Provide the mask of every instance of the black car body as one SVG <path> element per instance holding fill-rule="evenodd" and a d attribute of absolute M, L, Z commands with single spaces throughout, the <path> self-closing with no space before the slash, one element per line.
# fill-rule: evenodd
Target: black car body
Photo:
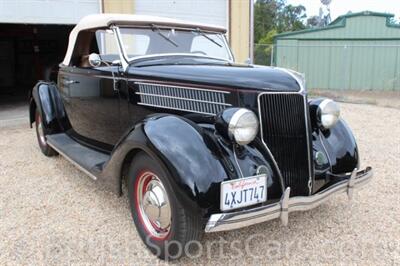
<path fill-rule="evenodd" d="M 128 174 L 129 165 L 138 153 L 145 153 L 168 173 L 170 185 L 182 207 L 193 212 L 206 232 L 229 230 L 280 217 L 287 224 L 288 212 L 313 208 L 337 192 L 347 191 L 350 196 L 353 188 L 368 181 L 372 175 L 371 168 L 359 171 L 359 156 L 356 142 L 348 125 L 340 118 L 329 128 L 324 128 L 321 119 L 322 105 L 335 106 L 332 101 L 324 99 L 308 99 L 303 77 L 296 72 L 278 68 L 235 64 L 229 50 L 225 59 L 197 52 L 192 54 L 171 52 L 163 54 L 149 53 L 131 61 L 121 42 L 123 35 L 119 29 L 126 27 L 150 31 L 174 49 L 173 39 L 179 30 L 191 32 L 204 38 L 201 42 L 218 42 L 223 45 L 222 39 L 209 40 L 214 33 L 223 35 L 225 31 L 217 27 L 172 21 L 122 16 L 97 15 L 83 20 L 72 32 L 66 59 L 60 66 L 57 83 L 39 82 L 32 91 L 30 110 L 31 122 L 39 123 L 38 136 L 42 148 L 62 154 L 93 178 L 98 184 L 120 195 L 124 175 Z M 221 210 L 223 197 L 220 183 L 260 176 L 266 177 L 266 201 L 230 210 Z M 243 145 L 237 143 L 230 130 L 232 117 L 241 109 L 249 111 L 256 115 L 259 129 L 254 139 Z M 117 39 L 119 55 L 102 53 L 95 43 L 99 38 L 96 34 L 98 30 L 109 32 Z M 240 192 L 241 197 L 248 196 Z"/>

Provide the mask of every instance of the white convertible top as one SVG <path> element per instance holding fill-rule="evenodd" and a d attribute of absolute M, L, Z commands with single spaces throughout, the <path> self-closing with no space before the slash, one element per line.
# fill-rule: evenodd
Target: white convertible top
<path fill-rule="evenodd" d="M 120 14 L 113 14 L 109 13 L 107 14 L 95 14 L 86 16 L 79 21 L 79 22 L 70 33 L 68 47 L 64 60 L 62 64 L 69 65 L 73 52 L 78 34 L 84 30 L 92 29 L 109 27 L 110 25 L 133 26 L 149 26 L 153 24 L 159 26 L 166 26 L 186 28 L 198 28 L 202 30 L 224 33 L 226 33 L 226 29 L 223 27 L 193 22 L 190 22 L 179 20 L 162 17 L 138 15 Z"/>

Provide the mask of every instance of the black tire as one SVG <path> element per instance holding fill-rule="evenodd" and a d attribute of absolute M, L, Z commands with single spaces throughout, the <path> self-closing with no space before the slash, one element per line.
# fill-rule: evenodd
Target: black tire
<path fill-rule="evenodd" d="M 177 198 L 172 188 L 169 174 L 165 172 L 159 163 L 143 152 L 139 152 L 132 161 L 129 171 L 128 182 L 128 194 L 132 216 L 138 232 L 145 245 L 149 248 L 151 252 L 161 259 L 166 260 L 173 260 L 182 257 L 189 250 L 191 255 L 196 255 L 196 248 L 199 242 L 195 243 L 191 241 L 199 241 L 203 234 L 201 219 L 195 214 L 184 208 Z M 167 195 L 171 217 L 168 235 L 160 238 L 154 236 L 148 229 L 143 221 L 139 207 L 138 184 L 144 173 L 154 173 L 165 189 Z M 150 223 L 152 224 L 154 228 L 154 223 Z"/>
<path fill-rule="evenodd" d="M 47 144 L 47 140 L 46 136 L 48 135 L 48 130 L 44 126 L 42 117 L 39 111 L 37 110 L 36 109 L 35 118 L 35 126 L 38 143 L 40 148 L 42 152 L 45 156 L 50 157 L 58 155 L 58 153 Z"/>

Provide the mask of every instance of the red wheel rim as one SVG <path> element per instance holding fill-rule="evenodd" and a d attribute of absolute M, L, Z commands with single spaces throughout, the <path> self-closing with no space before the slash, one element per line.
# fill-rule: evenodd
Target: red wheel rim
<path fill-rule="evenodd" d="M 46 145 L 46 139 L 43 126 L 43 123 L 40 115 L 37 112 L 35 121 L 37 125 L 37 132 L 39 140 L 42 145 Z"/>
<path fill-rule="evenodd" d="M 166 240 L 170 236 L 171 222 L 172 221 L 171 214 L 171 209 L 167 193 L 161 181 L 156 174 L 150 171 L 142 171 L 136 178 L 134 190 L 135 194 L 135 207 L 140 222 L 147 233 L 152 239 L 162 241 Z"/>

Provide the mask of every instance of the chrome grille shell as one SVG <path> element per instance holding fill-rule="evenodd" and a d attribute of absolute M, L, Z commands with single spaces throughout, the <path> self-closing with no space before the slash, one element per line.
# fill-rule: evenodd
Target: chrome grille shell
<path fill-rule="evenodd" d="M 291 187 L 292 195 L 308 195 L 312 194 L 313 172 L 311 161 L 311 147 L 309 118 L 307 98 L 305 92 L 266 92 L 258 94 L 258 108 L 260 123 L 260 137 L 265 147 L 272 158 L 285 187 Z"/>

